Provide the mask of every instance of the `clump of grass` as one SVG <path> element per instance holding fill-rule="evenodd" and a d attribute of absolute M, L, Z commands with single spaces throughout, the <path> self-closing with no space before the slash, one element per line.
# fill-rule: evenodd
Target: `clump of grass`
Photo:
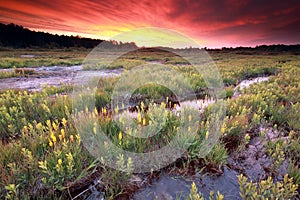
<path fill-rule="evenodd" d="M 101 180 L 104 186 L 105 196 L 108 199 L 114 199 L 123 192 L 125 188 L 128 183 L 129 178 L 131 177 L 132 173 L 131 173 L 133 165 L 131 158 L 128 158 L 125 162 L 123 155 L 119 155 L 118 158 L 116 165 L 119 169 L 112 169 L 108 167 L 104 167 Z"/>
<path fill-rule="evenodd" d="M 15 72 L 11 71 L 1 71 L 0 74 L 0 79 L 10 78 L 15 77 L 17 76 Z"/>
<path fill-rule="evenodd" d="M 97 61 L 97 60 L 92 63 L 85 63 L 83 67 L 84 67 L 84 70 L 95 70 L 112 69 L 117 69 L 122 68 L 128 70 L 132 69 L 134 67 L 140 66 L 144 64 L 145 64 L 145 62 L 141 60 L 128 59 L 124 58 L 121 58 L 116 60 L 111 63 L 104 61 Z"/>
<path fill-rule="evenodd" d="M 22 76 L 26 75 L 30 75 L 34 74 L 34 69 L 20 68 L 15 68 L 14 70 L 15 74 L 20 75 L 24 75 Z"/>
<path fill-rule="evenodd" d="M 226 148 L 224 144 L 220 143 L 214 146 L 214 147 L 208 154 L 204 159 L 204 161 L 205 165 L 209 168 L 207 169 L 210 170 L 213 168 L 216 170 L 220 170 L 222 166 L 224 166 L 227 162 L 227 160 L 229 156 Z"/>
<path fill-rule="evenodd" d="M 232 87 L 228 87 L 225 89 L 226 95 L 225 94 L 226 98 L 231 98 L 234 94 L 234 88 Z"/>

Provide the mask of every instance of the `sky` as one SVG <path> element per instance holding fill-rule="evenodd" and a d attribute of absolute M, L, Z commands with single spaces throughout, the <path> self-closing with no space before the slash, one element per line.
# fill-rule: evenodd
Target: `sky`
<path fill-rule="evenodd" d="M 201 46 L 211 48 L 247 46 L 254 46 L 266 44 L 300 44 L 300 5 L 299 0 L 184 0 L 126 0 L 122 1 L 116 0 L 83 0 L 79 1 L 63 0 L 2 0 L 0 3 L 0 22 L 5 24 L 14 23 L 23 26 L 32 30 L 48 32 L 56 34 L 75 35 L 86 37 L 104 39 L 110 39 L 119 34 L 139 28 L 150 27 L 156 27 L 177 32 L 186 36 L 197 42 Z M 138 36 L 131 39 L 139 45 L 140 45 Z M 145 46 L 156 46 L 150 42 Z M 159 35 L 159 32 L 150 34 Z"/>

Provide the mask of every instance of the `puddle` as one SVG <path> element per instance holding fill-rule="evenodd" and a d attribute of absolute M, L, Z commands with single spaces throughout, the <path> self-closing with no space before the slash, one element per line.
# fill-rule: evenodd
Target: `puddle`
<path fill-rule="evenodd" d="M 215 191 L 215 193 L 218 191 L 224 195 L 224 199 L 228 199 L 237 200 L 241 199 L 239 195 L 239 186 L 237 177 L 238 173 L 234 171 L 224 167 L 224 172 L 222 176 L 218 176 L 202 175 L 198 174 L 192 178 L 187 178 L 172 176 L 167 174 L 161 175 L 159 179 L 153 181 L 151 185 L 146 187 L 139 191 L 137 191 L 133 197 L 134 200 L 151 199 L 155 199 L 156 195 L 160 199 L 174 200 L 177 199 L 185 199 L 190 192 L 191 185 L 193 181 L 197 185 L 198 191 L 202 193 L 205 199 L 208 199 L 210 191 Z"/>
<path fill-rule="evenodd" d="M 239 85 L 237 85 L 234 89 L 234 95 L 232 96 L 236 97 L 240 95 L 240 91 L 244 89 L 244 88 L 248 88 L 249 86 L 253 84 L 258 83 L 265 81 L 268 81 L 270 77 L 259 77 L 251 79 L 241 81 Z"/>
<path fill-rule="evenodd" d="M 34 58 L 35 56 L 36 55 L 28 54 L 24 54 L 19 57 L 26 58 Z"/>
<path fill-rule="evenodd" d="M 121 74 L 123 70 L 119 69 L 95 71 L 89 70 L 91 71 L 84 71 L 81 65 L 76 66 L 71 66 L 67 67 L 61 66 L 46 66 L 34 68 L 23 68 L 26 70 L 34 70 L 34 74 L 27 77 L 16 77 L 10 78 L 0 79 L 0 89 L 27 89 L 31 91 L 39 91 L 42 87 L 44 85 L 54 86 L 58 86 L 62 84 L 72 84 L 77 72 L 83 72 L 79 75 L 101 77 L 105 77 L 116 76 Z M 15 69 L 1 69 L 0 71 L 12 71 Z"/>
<path fill-rule="evenodd" d="M 210 105 L 210 104 L 215 103 L 215 99 L 211 98 L 208 98 L 204 99 L 188 100 L 180 102 L 180 104 L 173 108 L 173 112 L 178 113 L 184 107 L 190 107 L 190 108 L 198 110 L 201 113 L 203 113 L 205 108 Z M 238 86 L 236 86 L 234 90 L 235 90 L 234 97 L 236 97 L 240 95 L 239 90 L 246 88 L 255 83 L 257 83 L 269 80 L 270 77 L 259 77 L 254 79 L 246 80 L 242 81 Z M 125 109 L 122 111 L 122 115 L 124 114 L 125 116 L 133 118 L 137 118 L 137 112 L 131 112 L 127 109 Z M 139 105 L 138 103 L 137 103 L 133 105 L 133 107 Z M 120 114 L 114 117 L 116 117 L 117 118 L 121 116 Z"/>
<path fill-rule="evenodd" d="M 189 101 L 184 101 L 179 103 L 181 104 L 175 107 L 175 111 L 179 111 L 183 108 L 181 107 L 188 107 L 199 110 L 201 113 L 204 112 L 204 109 L 211 104 L 215 102 L 216 101 L 212 98 L 208 98 L 210 99 L 201 99 Z"/>

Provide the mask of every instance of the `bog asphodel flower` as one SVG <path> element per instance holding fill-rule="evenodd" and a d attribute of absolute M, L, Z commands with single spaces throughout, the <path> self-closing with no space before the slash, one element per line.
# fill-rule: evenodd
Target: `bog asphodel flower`
<path fill-rule="evenodd" d="M 119 140 L 122 140 L 122 132 L 120 131 L 118 136 Z"/>
<path fill-rule="evenodd" d="M 73 142 L 74 140 L 74 136 L 72 135 L 70 135 L 70 141 Z"/>
<path fill-rule="evenodd" d="M 142 120 L 140 112 L 138 112 L 137 117 L 139 123 L 141 123 Z"/>
<path fill-rule="evenodd" d="M 224 123 L 221 129 L 221 133 L 224 134 L 226 131 L 226 124 Z"/>
<path fill-rule="evenodd" d="M 98 115 L 98 111 L 95 107 L 94 112 L 97 117 Z"/>
<path fill-rule="evenodd" d="M 93 127 L 93 132 L 96 136 L 97 130 L 97 124 L 98 123 L 94 122 Z"/>
<path fill-rule="evenodd" d="M 81 141 L 81 138 L 79 134 L 77 134 L 75 135 L 76 139 L 76 141 L 79 145 Z"/>
<path fill-rule="evenodd" d="M 188 118 L 189 122 L 191 122 L 192 118 L 192 116 L 190 114 Z"/>
<path fill-rule="evenodd" d="M 117 107 L 114 109 L 115 113 L 118 113 L 119 109 L 118 104 Z"/>
<path fill-rule="evenodd" d="M 56 139 L 55 135 L 52 133 L 50 137 L 54 144 L 55 143 L 56 143 L 57 140 Z"/>
<path fill-rule="evenodd" d="M 205 137 L 207 140 L 209 136 L 209 131 L 207 131 Z"/>
<path fill-rule="evenodd" d="M 65 135 L 65 129 L 61 129 L 61 133 L 64 138 Z"/>
<path fill-rule="evenodd" d="M 67 120 L 64 118 L 63 117 L 62 122 L 62 123 L 65 128 L 67 124 Z"/>
<path fill-rule="evenodd" d="M 24 133 L 27 134 L 28 134 L 28 128 L 29 127 L 25 126 L 23 128 Z"/>
<path fill-rule="evenodd" d="M 107 111 L 105 107 L 101 109 L 103 110 L 102 111 L 103 115 L 106 115 Z"/>
<path fill-rule="evenodd" d="M 147 119 L 143 118 L 143 123 L 142 123 L 144 127 L 146 124 L 146 120 Z"/>
<path fill-rule="evenodd" d="M 57 163 L 58 165 L 62 165 L 62 159 L 58 159 Z"/>
<path fill-rule="evenodd" d="M 56 131 L 58 130 L 58 127 L 54 121 L 52 124 L 53 129 Z"/>
<path fill-rule="evenodd" d="M 119 141 L 119 145 L 122 145 L 122 132 L 120 130 L 118 137 Z"/>

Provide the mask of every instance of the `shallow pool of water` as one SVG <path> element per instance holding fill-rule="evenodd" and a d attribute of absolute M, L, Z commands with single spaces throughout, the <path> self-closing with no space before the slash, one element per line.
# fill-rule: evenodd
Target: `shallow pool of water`
<path fill-rule="evenodd" d="M 58 86 L 64 84 L 73 84 L 76 76 L 80 71 L 80 75 L 90 76 L 97 77 L 104 77 L 117 76 L 122 73 L 122 69 L 104 70 L 94 71 L 90 70 L 88 71 L 84 71 L 81 65 L 77 66 L 71 66 L 67 67 L 61 66 L 45 66 L 33 68 L 24 68 L 24 70 L 34 70 L 34 74 L 26 77 L 16 77 L 10 78 L 0 79 L 0 90 L 7 89 L 27 89 L 32 91 L 36 90 L 40 90 L 44 85 L 54 86 Z M 15 69 L 1 69 L 0 71 L 12 71 Z"/>
<path fill-rule="evenodd" d="M 232 170 L 225 168 L 223 175 L 219 176 L 201 175 L 199 174 L 194 177 L 189 178 L 179 177 L 169 175 L 165 174 L 161 176 L 156 180 L 149 186 L 143 188 L 136 192 L 133 199 L 137 200 L 148 199 L 155 199 L 156 195 L 160 199 L 168 199 L 172 200 L 177 198 L 182 199 L 187 199 L 185 198 L 190 192 L 192 182 L 195 182 L 199 191 L 202 193 L 205 199 L 208 199 L 210 191 L 219 192 L 224 195 L 224 199 L 228 199 L 235 200 L 241 199 L 239 195 L 239 186 L 237 177 L 238 173 Z"/>

